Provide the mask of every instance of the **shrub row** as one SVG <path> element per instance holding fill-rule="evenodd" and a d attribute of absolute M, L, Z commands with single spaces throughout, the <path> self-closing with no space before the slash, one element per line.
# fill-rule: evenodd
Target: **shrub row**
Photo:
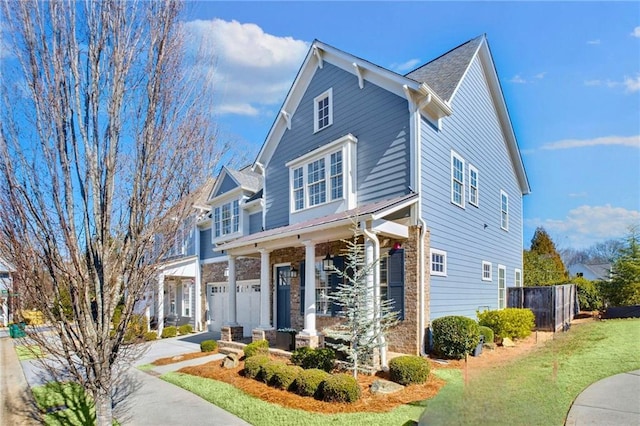
<path fill-rule="evenodd" d="M 214 340 L 205 340 L 200 343 L 200 346 L 201 352 L 212 352 L 216 350 L 218 346 L 217 342 Z"/>
<path fill-rule="evenodd" d="M 317 348 L 317 349 L 306 347 L 303 347 L 296 349 L 292 352 L 291 361 L 294 365 L 300 366 L 304 369 L 308 369 L 317 368 L 329 372 L 334 368 L 336 357 L 335 351 L 329 348 Z"/>
<path fill-rule="evenodd" d="M 505 308 L 507 309 L 479 312 L 478 311 L 479 325 L 488 327 L 494 331 L 495 335 L 501 338 L 524 338 L 530 335 L 535 325 L 535 318 L 533 313 L 530 309 L 510 308 Z"/>
<path fill-rule="evenodd" d="M 477 322 L 467 317 L 459 316 L 447 316 L 436 319 L 432 322 L 434 349 L 437 354 L 450 358 L 458 359 L 463 358 L 475 348 L 479 344 L 480 335 Z"/>
<path fill-rule="evenodd" d="M 244 351 L 245 357 L 248 358 L 258 355 L 264 355 L 268 354 L 269 344 L 267 340 L 260 340 L 249 343 L 245 346 Z"/>
<path fill-rule="evenodd" d="M 479 326 L 479 331 L 480 335 L 484 337 L 484 343 L 493 343 L 495 338 L 495 334 L 493 330 L 486 326 L 481 326 L 483 325 Z"/>

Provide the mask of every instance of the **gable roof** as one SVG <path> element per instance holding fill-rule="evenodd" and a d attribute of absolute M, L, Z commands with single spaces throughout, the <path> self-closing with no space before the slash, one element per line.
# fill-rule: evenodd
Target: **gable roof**
<path fill-rule="evenodd" d="M 237 186 L 238 187 L 256 194 L 262 189 L 263 183 L 263 179 L 261 175 L 251 170 L 251 166 L 246 166 L 238 170 L 236 170 L 223 166 L 223 167 L 211 189 L 208 194 L 207 200 L 210 200 L 216 197 L 217 192 L 224 181 L 226 176 L 230 177 Z"/>
<path fill-rule="evenodd" d="M 483 35 L 466 42 L 433 60 L 406 74 L 405 77 L 409 78 L 415 81 L 428 84 L 441 98 L 448 102 L 450 101 L 456 89 L 460 83 L 469 65 L 475 56 L 485 36 Z"/>

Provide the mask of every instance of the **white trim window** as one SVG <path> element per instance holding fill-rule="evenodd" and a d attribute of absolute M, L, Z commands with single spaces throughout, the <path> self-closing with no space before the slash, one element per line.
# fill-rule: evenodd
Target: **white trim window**
<path fill-rule="evenodd" d="M 431 275 L 438 276 L 447 276 L 447 253 L 444 251 L 432 248 L 430 251 L 430 260 L 431 258 L 430 267 Z"/>
<path fill-rule="evenodd" d="M 325 158 L 321 158 L 312 162 L 307 165 L 307 192 L 309 196 L 309 205 L 310 207 L 326 203 L 326 185 L 325 162 Z"/>
<path fill-rule="evenodd" d="M 332 125 L 333 119 L 332 87 L 330 89 L 315 98 L 314 99 L 314 133 L 318 132 Z"/>
<path fill-rule="evenodd" d="M 506 267 L 503 265 L 498 265 L 498 309 L 504 309 L 506 306 Z"/>
<path fill-rule="evenodd" d="M 522 271 L 519 269 L 515 269 L 514 274 L 514 286 L 517 287 L 521 287 L 523 286 L 522 279 Z"/>
<path fill-rule="evenodd" d="M 465 183 L 464 178 L 465 160 L 455 152 L 451 150 L 451 202 L 460 207 L 464 208 L 465 198 Z"/>
<path fill-rule="evenodd" d="M 508 194 L 504 191 L 501 190 L 500 194 L 501 194 L 500 201 L 501 199 L 501 228 L 508 231 L 509 221 L 508 197 Z"/>
<path fill-rule="evenodd" d="M 304 186 L 304 176 L 303 167 L 300 167 L 293 170 L 293 192 L 294 206 L 294 210 L 300 210 L 304 208 L 305 204 L 305 199 L 304 195 L 305 191 Z"/>
<path fill-rule="evenodd" d="M 223 236 L 233 234 L 239 232 L 239 223 L 240 219 L 239 208 L 239 201 L 237 199 L 214 208 L 214 227 L 213 239 Z"/>
<path fill-rule="evenodd" d="M 343 198 L 343 157 L 342 150 L 340 150 L 331 154 L 330 159 L 330 175 L 331 195 L 331 199 L 334 200 Z"/>
<path fill-rule="evenodd" d="M 191 283 L 186 283 L 188 284 L 183 283 L 182 294 L 182 317 L 191 317 L 192 292 L 192 287 Z"/>
<path fill-rule="evenodd" d="M 478 170 L 473 166 L 469 164 L 469 203 L 477 207 L 478 207 L 479 203 L 479 177 Z"/>
<path fill-rule="evenodd" d="M 485 281 L 492 281 L 492 262 L 482 261 L 482 280 Z"/>

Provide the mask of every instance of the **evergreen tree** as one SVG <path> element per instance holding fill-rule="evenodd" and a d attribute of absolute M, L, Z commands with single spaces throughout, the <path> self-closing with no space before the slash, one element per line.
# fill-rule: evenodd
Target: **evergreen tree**
<path fill-rule="evenodd" d="M 631 229 L 624 246 L 620 249 L 619 254 L 612 266 L 612 280 L 601 284 L 601 292 L 606 303 L 610 306 L 624 306 L 640 304 L 640 236 L 639 229 L 636 227 Z"/>
<path fill-rule="evenodd" d="M 565 267 L 561 257 L 556 248 L 551 238 L 544 228 L 538 226 L 531 241 L 531 247 L 529 251 L 525 251 L 523 256 L 525 281 L 524 284 L 528 286 L 561 284 L 566 281 L 567 275 Z"/>

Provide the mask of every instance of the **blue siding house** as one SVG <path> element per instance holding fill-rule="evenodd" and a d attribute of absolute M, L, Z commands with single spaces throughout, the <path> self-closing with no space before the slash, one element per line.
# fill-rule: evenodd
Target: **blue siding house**
<path fill-rule="evenodd" d="M 375 305 L 382 299 L 390 300 L 402 320 L 379 346 L 380 363 L 386 365 L 386 351 L 422 354 L 426 346 L 425 337 L 433 319 L 446 315 L 464 315 L 474 318 L 477 309 L 505 307 L 506 286 L 522 286 L 522 197 L 531 191 L 485 35 L 463 44 L 403 76 L 316 40 L 312 45 L 252 168 L 263 177 L 261 223 L 259 233 L 256 215 L 249 218 L 250 234 L 219 243 L 214 250 L 229 256 L 229 305 L 236 305 L 236 258 L 253 257 L 260 258 L 260 322 L 252 332 L 253 339 L 274 339 L 276 329 L 292 327 L 299 330 L 296 345 L 322 346 L 324 329 L 340 321 L 328 298 L 339 280 L 323 263 L 343 264 L 344 238 L 350 238 L 356 225 L 365 245 L 366 261 L 377 266 L 369 278 Z M 223 328 L 223 341 L 245 333 L 232 314 Z"/>

